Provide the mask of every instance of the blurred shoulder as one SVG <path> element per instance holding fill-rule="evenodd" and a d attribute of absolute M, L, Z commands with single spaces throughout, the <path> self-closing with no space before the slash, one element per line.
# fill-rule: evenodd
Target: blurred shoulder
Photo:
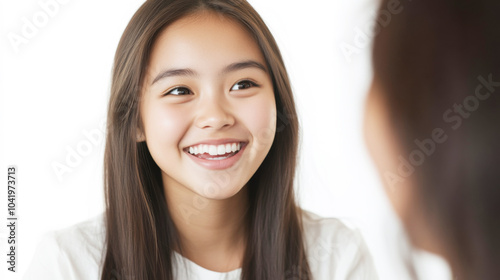
<path fill-rule="evenodd" d="M 352 242 L 357 240 L 361 237 L 358 230 L 351 229 L 343 223 L 340 219 L 329 217 L 322 217 L 314 213 L 302 209 L 302 221 L 305 235 L 309 238 L 313 240 L 319 238 L 333 239 L 342 242 Z"/>
<path fill-rule="evenodd" d="M 359 230 L 348 227 L 339 219 L 335 218 L 325 218 L 308 211 L 302 210 L 302 221 L 304 236 L 304 240 L 309 263 L 312 272 L 315 279 L 340 279 L 365 280 L 378 279 L 371 255 Z"/>

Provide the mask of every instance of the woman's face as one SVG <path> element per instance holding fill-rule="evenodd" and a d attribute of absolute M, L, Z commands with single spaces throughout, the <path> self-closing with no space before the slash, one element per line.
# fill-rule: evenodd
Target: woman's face
<path fill-rule="evenodd" d="M 234 21 L 209 12 L 203 12 L 181 19 L 168 26 L 160 35 L 154 44 L 143 89 L 140 110 L 144 130 L 138 132 L 138 141 L 145 141 L 154 160 L 162 171 L 163 182 L 166 188 L 186 189 L 207 198 L 220 199 L 231 197 L 242 189 L 263 161 L 271 147 L 274 138 L 276 122 L 276 107 L 272 83 L 261 51 L 251 35 L 244 28 Z"/>

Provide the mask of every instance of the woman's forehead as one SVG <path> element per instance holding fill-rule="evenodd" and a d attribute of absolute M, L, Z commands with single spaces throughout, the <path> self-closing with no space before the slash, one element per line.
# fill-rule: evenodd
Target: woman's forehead
<path fill-rule="evenodd" d="M 177 68 L 182 69 L 189 68 L 202 75 L 216 72 L 220 72 L 228 65 L 239 62 L 246 61 L 254 61 L 263 65 L 266 65 L 264 58 L 260 49 L 254 38 L 241 24 L 234 20 L 219 15 L 215 13 L 204 12 L 202 15 L 196 14 L 185 17 L 175 22 L 163 30 L 154 44 L 152 54 L 150 58 L 149 69 L 150 73 L 157 73 L 166 68 Z"/>

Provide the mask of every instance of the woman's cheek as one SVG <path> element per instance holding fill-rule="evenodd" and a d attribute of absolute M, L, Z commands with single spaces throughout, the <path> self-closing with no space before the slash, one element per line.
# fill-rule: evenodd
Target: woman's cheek
<path fill-rule="evenodd" d="M 277 116 L 274 96 L 268 97 L 263 96 L 263 97 L 245 103 L 245 107 L 239 110 L 241 113 L 241 119 L 244 120 L 245 124 L 250 131 L 254 139 L 253 140 L 256 148 L 268 150 L 270 147 L 274 139 L 276 131 L 276 124 Z"/>
<path fill-rule="evenodd" d="M 151 106 L 146 108 L 147 120 L 145 124 L 146 130 L 146 138 L 148 141 L 148 145 L 160 145 L 165 148 L 169 146 L 173 146 L 177 147 L 185 132 L 188 128 L 189 121 L 186 114 L 185 110 L 168 105 L 163 104 L 159 104 L 156 106 Z"/>

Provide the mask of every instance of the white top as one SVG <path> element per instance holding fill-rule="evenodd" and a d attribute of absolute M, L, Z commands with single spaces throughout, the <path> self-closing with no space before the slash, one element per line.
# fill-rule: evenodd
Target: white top
<path fill-rule="evenodd" d="M 104 215 L 102 214 L 91 219 L 62 230 L 54 231 L 45 235 L 38 246 L 34 257 L 23 279 L 28 280 L 95 280 L 100 278 L 102 255 L 104 251 L 104 236 L 105 230 L 103 220 Z M 348 228 L 340 220 L 333 218 L 322 218 L 312 213 L 304 211 L 303 219 L 305 247 L 313 279 L 318 280 L 367 280 L 378 279 L 371 256 L 359 232 Z M 179 265 L 186 265 L 186 269 L 174 267 L 174 275 L 177 280 L 240 280 L 241 268 L 229 272 L 221 273 L 208 270 L 200 266 L 178 254 L 174 253 Z M 293 270 L 286 274 L 287 279 L 295 279 Z M 185 274 L 188 270 L 189 277 Z"/>

